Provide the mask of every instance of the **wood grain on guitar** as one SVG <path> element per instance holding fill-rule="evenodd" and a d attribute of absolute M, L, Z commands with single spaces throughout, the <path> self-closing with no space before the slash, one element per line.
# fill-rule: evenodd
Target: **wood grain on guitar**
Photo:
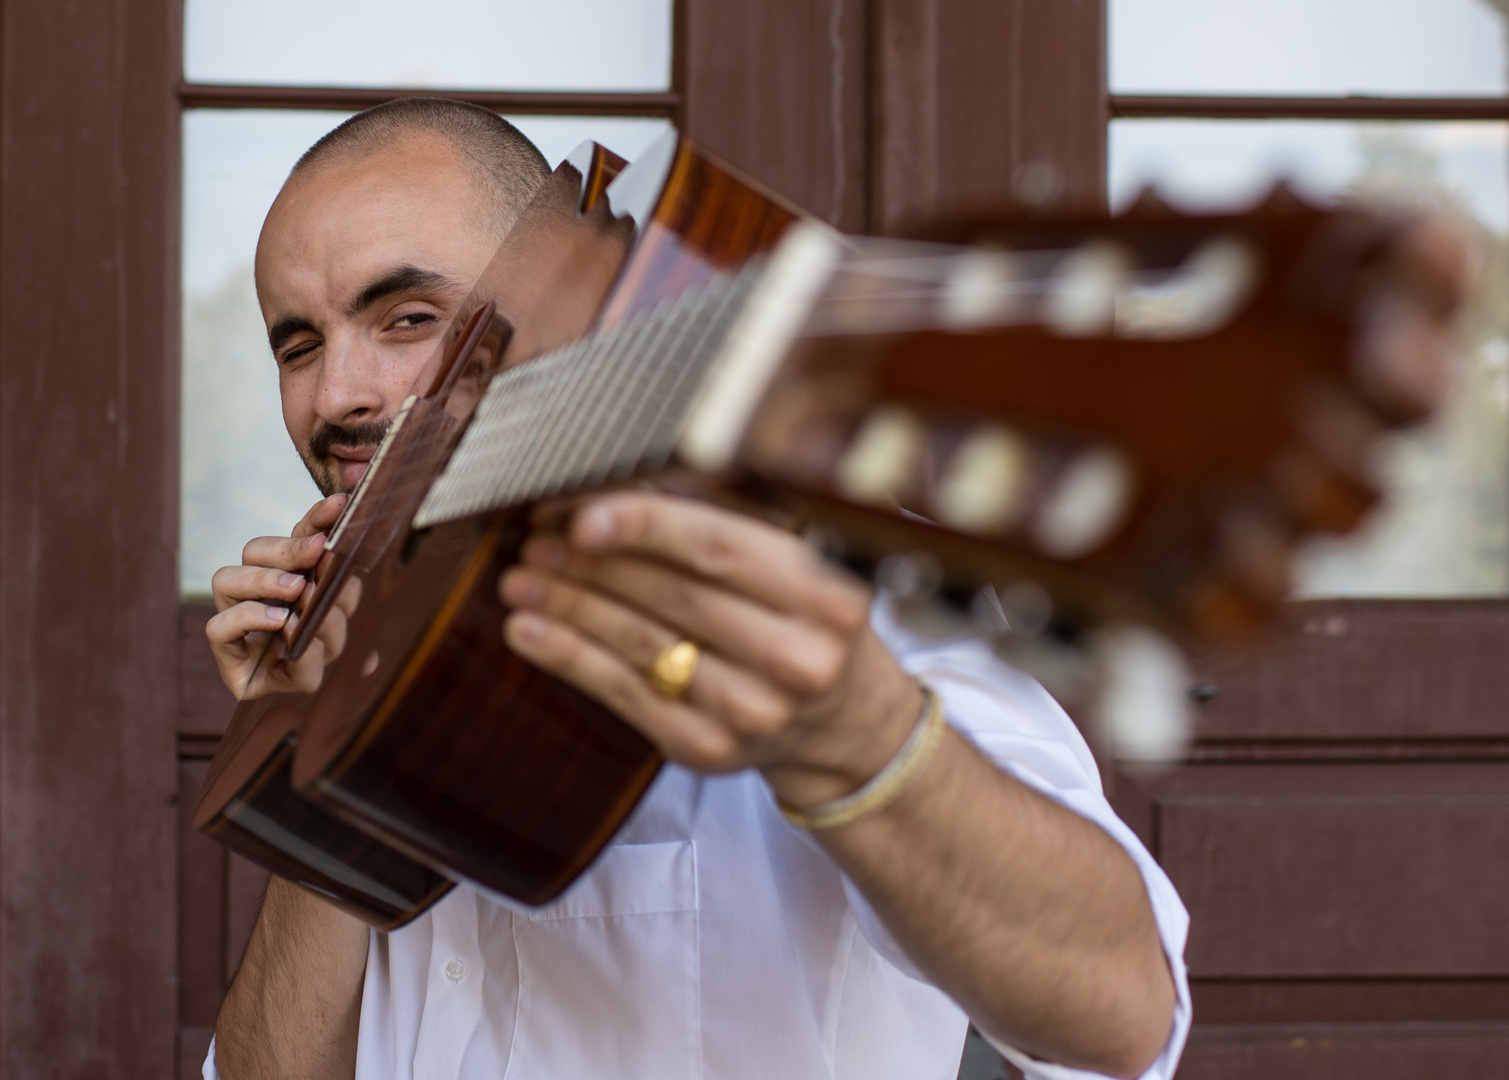
<path fill-rule="evenodd" d="M 634 807 L 661 764 L 654 748 L 600 705 L 518 660 L 503 646 L 497 585 L 539 500 L 654 479 L 794 523 L 853 567 L 874 571 L 902 608 L 983 635 L 1135 751 L 1164 755 L 1178 748 L 1179 656 L 1169 639 L 1252 634 L 1287 594 L 1289 553 L 1310 533 L 1351 529 L 1378 498 L 1367 463 L 1380 435 L 1427 412 L 1437 391 L 1432 366 L 1390 350 L 1401 311 L 1446 318 L 1453 290 L 1403 225 L 1358 211 L 1317 212 L 1283 193 L 1244 216 L 1180 217 L 1148 201 L 1121 218 L 976 220 L 916 241 L 845 238 L 809 222 L 683 141 L 652 150 L 653 175 L 589 150 L 563 167 L 526 211 L 472 294 L 346 510 L 284 647 L 300 650 L 340 589 L 360 590 L 345 649 L 315 695 L 242 704 L 205 788 L 196 824 L 273 869 L 329 894 L 381 927 L 401 925 L 461 878 L 528 904 L 549 901 L 586 867 Z"/>

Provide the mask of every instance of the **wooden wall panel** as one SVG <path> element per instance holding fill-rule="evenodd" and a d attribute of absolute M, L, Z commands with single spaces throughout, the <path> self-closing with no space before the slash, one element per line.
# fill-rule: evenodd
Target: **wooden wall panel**
<path fill-rule="evenodd" d="M 1106 113 L 1103 0 L 996 0 L 874 0 L 872 34 L 875 72 L 872 97 L 873 229 L 891 234 L 935 215 L 1009 206 L 1104 205 Z"/>
<path fill-rule="evenodd" d="M 1005 0 L 987 4 L 972 0 L 941 0 L 939 11 L 939 198 L 941 207 L 998 206 L 1011 200 L 1098 206 L 1105 200 L 1105 107 L 1104 0 Z"/>
<path fill-rule="evenodd" d="M 71 3 L 5 3 L 0 9 L 0 562 L 0 1004 L 0 1075 L 7 1077 L 141 1077 L 170 1075 L 174 1066 L 176 905 L 173 718 L 176 710 L 177 366 L 176 274 L 178 127 L 175 98 L 181 4 L 147 0 L 131 5 L 82 0 Z"/>
<path fill-rule="evenodd" d="M 1193 655 L 1199 705 L 1195 744 L 1186 763 L 1160 773 L 1121 769 L 1114 790 L 1118 808 L 1159 857 L 1191 910 L 1190 964 L 1196 1023 L 1181 1079 L 1420 1076 L 1473 1080 L 1509 1059 L 1509 932 L 1501 915 L 1509 882 L 1509 674 L 1509 601 L 1307 601 L 1293 605 L 1278 633 L 1252 650 L 1204 649 Z"/>
<path fill-rule="evenodd" d="M 179 653 L 180 673 L 177 730 L 180 736 L 206 737 L 217 739 L 223 731 L 236 704 L 234 697 L 221 681 L 205 636 L 205 624 L 214 613 L 214 604 L 207 601 L 189 601 L 181 605 L 179 616 Z"/>
<path fill-rule="evenodd" d="M 1284 632 L 1255 652 L 1210 650 L 1196 656 L 1201 682 L 1214 695 L 1199 711 L 1199 737 L 1208 754 L 1223 742 L 1267 741 L 1273 754 L 1289 742 L 1311 746 L 1333 739 L 1356 750 L 1358 743 L 1386 741 L 1419 744 L 1412 753 L 1438 752 L 1444 741 L 1483 740 L 1509 745 L 1509 603 L 1490 600 L 1394 601 L 1316 601 L 1294 606 Z"/>
<path fill-rule="evenodd" d="M 1509 977 L 1509 922 L 1501 917 L 1509 882 L 1509 763 L 1413 764 L 1219 765 L 1186 768 L 1156 786 L 1158 855 L 1193 916 L 1187 958 L 1195 978 Z"/>
<path fill-rule="evenodd" d="M 1480 1080 L 1503 1075 L 1509 1056 L 1509 1024 L 1488 1024 L 1346 1025 L 1293 1025 L 1255 1028 L 1214 1026 L 1197 1032 L 1191 1040 L 1178 1073 L 1180 1080 L 1254 1080 L 1271 1077 L 1287 1080 L 1417 1080 L 1424 1077 Z"/>
<path fill-rule="evenodd" d="M 684 54 L 678 63 L 683 81 L 683 130 L 702 145 L 813 214 L 848 231 L 864 231 L 867 221 L 867 134 L 868 16 L 866 0 L 764 0 L 758 3 L 729 3 L 724 0 L 682 0 Z"/>
<path fill-rule="evenodd" d="M 214 609 L 211 603 L 193 601 L 182 604 L 179 617 L 178 765 L 179 845 L 178 909 L 179 913 L 179 990 L 178 1013 L 179 1073 L 181 1080 L 198 1078 L 221 1000 L 241 960 L 265 891 L 268 873 L 193 829 L 192 820 L 205 773 L 236 702 L 220 681 L 202 629 Z"/>

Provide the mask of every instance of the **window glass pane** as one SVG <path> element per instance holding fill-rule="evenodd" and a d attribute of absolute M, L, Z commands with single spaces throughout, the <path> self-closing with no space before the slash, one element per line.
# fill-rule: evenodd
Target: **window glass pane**
<path fill-rule="evenodd" d="M 1114 93 L 1345 95 L 1349 94 L 1438 95 L 1502 94 L 1507 88 L 1506 0 L 1109 0 L 1109 79 Z"/>
<path fill-rule="evenodd" d="M 1498 123 L 1357 123 L 1326 121 L 1230 121 L 1126 120 L 1111 125 L 1110 186 L 1114 206 L 1126 205 L 1144 184 L 1153 184 L 1172 201 L 1187 207 L 1233 206 L 1251 201 L 1282 175 L 1311 197 L 1361 195 L 1393 200 L 1422 200 L 1459 215 L 1477 243 L 1482 261 L 1478 287 L 1463 321 L 1455 389 L 1445 413 L 1428 428 L 1394 439 L 1378 462 L 1392 499 L 1356 539 L 1314 545 L 1303 561 L 1300 586 L 1307 595 L 1436 596 L 1500 595 L 1509 592 L 1509 291 L 1509 238 L 1509 125 Z"/>
<path fill-rule="evenodd" d="M 240 551 L 250 537 L 286 533 L 319 496 L 286 434 L 279 405 L 277 380 L 254 290 L 251 265 L 262 221 L 290 168 L 306 148 L 348 114 L 328 112 L 229 110 L 190 110 L 183 119 L 182 323 L 182 425 L 180 587 L 185 594 L 205 594 L 215 568 L 240 561 Z M 593 138 L 631 160 L 666 130 L 667 121 L 648 118 L 555 117 L 511 117 L 554 165 L 584 139 Z"/>
<path fill-rule="evenodd" d="M 670 86 L 672 0 L 430 0 L 422 6 L 403 0 L 185 0 L 184 69 L 188 81 L 231 84 L 599 91 L 664 91 Z"/>

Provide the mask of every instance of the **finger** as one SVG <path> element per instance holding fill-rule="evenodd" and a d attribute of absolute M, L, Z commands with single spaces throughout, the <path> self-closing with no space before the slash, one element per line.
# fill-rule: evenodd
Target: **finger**
<path fill-rule="evenodd" d="M 294 528 L 291 535 L 296 540 L 321 532 L 328 531 L 335 523 L 344 509 L 349 498 L 346 493 L 336 493 L 317 502 L 304 516 Z"/>
<path fill-rule="evenodd" d="M 684 638 L 682 634 L 648 615 L 569 582 L 543 578 L 530 571 L 516 568 L 504 575 L 499 591 L 505 603 L 534 610 L 583 634 L 615 655 L 643 679 L 661 652 Z M 710 650 L 703 652 L 683 700 L 718 719 L 744 739 L 765 739 L 777 735 L 791 718 L 795 702 L 763 678 Z"/>
<path fill-rule="evenodd" d="M 249 541 L 243 550 L 243 565 L 266 567 L 284 570 L 303 571 L 312 568 L 318 561 L 324 550 L 325 536 L 322 532 L 302 538 L 280 537 L 260 537 Z"/>
<path fill-rule="evenodd" d="M 243 565 L 219 568 L 211 579 L 212 592 L 218 611 L 223 611 L 237 603 L 247 600 L 281 600 L 290 603 L 297 599 L 307 580 L 302 574 L 272 568 Z"/>
<path fill-rule="evenodd" d="M 579 688 L 636 728 L 672 760 L 702 772 L 724 772 L 743 767 L 739 743 L 731 732 L 683 702 L 669 701 L 655 694 L 642 675 L 617 656 L 561 623 L 535 612 L 522 611 L 511 614 L 504 624 L 504 640 L 521 658 Z"/>
<path fill-rule="evenodd" d="M 206 624 L 205 632 L 213 650 L 223 651 L 240 648 L 240 656 L 245 654 L 244 640 L 250 634 L 258 632 L 272 632 L 280 629 L 289 616 L 290 610 L 285 607 L 248 600 L 232 606 L 210 618 Z"/>
<path fill-rule="evenodd" d="M 863 624 L 869 609 L 865 590 L 842 576 L 796 536 L 754 519 L 692 500 L 648 492 L 616 492 L 588 501 L 573 517 L 569 537 L 575 547 L 588 552 L 630 552 L 653 557 L 725 585 L 783 611 L 800 612 L 853 631 Z"/>
<path fill-rule="evenodd" d="M 526 565 L 557 576 L 536 576 L 541 586 L 560 579 L 578 582 L 610 594 L 647 613 L 653 613 L 686 636 L 711 647 L 739 665 L 761 674 L 795 695 L 809 696 L 824 692 L 837 676 L 843 663 L 849 631 L 838 633 L 829 625 L 781 613 L 755 601 L 661 564 L 630 556 L 585 556 L 572 553 L 562 544 L 549 538 L 527 542 L 522 552 Z"/>

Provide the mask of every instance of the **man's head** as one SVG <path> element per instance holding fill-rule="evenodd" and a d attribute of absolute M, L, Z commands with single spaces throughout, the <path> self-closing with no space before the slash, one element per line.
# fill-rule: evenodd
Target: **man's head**
<path fill-rule="evenodd" d="M 462 102 L 411 98 L 392 102 L 356 115 L 315 143 L 294 168 L 267 217 L 257 248 L 256 277 L 258 296 L 280 378 L 283 413 L 287 429 L 313 478 L 325 494 L 352 490 L 386 428 L 455 311 L 521 211 L 549 173 L 543 156 L 515 127 L 486 110 Z"/>

